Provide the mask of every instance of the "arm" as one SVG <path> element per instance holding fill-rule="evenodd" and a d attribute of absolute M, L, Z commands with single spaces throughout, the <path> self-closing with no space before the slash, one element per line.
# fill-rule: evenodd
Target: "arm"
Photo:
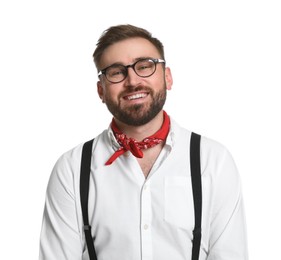
<path fill-rule="evenodd" d="M 234 162 L 228 151 L 224 151 L 224 153 L 217 164 L 217 170 L 214 182 L 213 205 L 211 215 L 209 249 L 208 260 L 248 260 L 247 245 L 246 226 L 245 222 L 243 202 L 240 179 Z"/>
<path fill-rule="evenodd" d="M 72 170 L 66 158 L 62 157 L 57 163 L 52 171 L 47 190 L 45 206 L 40 241 L 40 249 L 39 260 L 82 260 L 82 255 L 83 247 L 79 230 L 79 222 L 77 218 L 77 213 L 74 188 L 75 187 Z"/>

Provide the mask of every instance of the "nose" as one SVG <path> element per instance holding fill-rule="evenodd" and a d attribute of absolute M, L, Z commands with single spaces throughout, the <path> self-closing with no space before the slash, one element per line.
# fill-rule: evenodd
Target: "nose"
<path fill-rule="evenodd" d="M 140 80 L 141 77 L 140 77 L 137 75 L 132 67 L 129 67 L 128 69 L 127 76 L 125 80 L 125 84 L 128 85 L 132 86 L 136 86 Z"/>

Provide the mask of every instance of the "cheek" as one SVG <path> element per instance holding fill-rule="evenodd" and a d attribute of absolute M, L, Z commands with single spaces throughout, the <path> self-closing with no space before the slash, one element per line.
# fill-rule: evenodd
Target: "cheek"
<path fill-rule="evenodd" d="M 106 100 L 117 101 L 119 97 L 120 91 L 121 90 L 118 90 L 117 86 L 113 85 L 108 85 L 103 87 L 103 98 Z"/>

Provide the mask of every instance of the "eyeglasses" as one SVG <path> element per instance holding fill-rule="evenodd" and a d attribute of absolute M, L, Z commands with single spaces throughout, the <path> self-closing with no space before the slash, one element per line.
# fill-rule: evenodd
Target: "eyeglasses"
<path fill-rule="evenodd" d="M 104 74 L 107 80 L 112 83 L 119 83 L 123 81 L 127 77 L 128 73 L 128 68 L 132 68 L 137 75 L 144 78 L 149 77 L 155 73 L 156 69 L 156 65 L 159 63 L 165 63 L 165 60 L 161 59 L 156 59 L 149 58 L 145 59 L 141 59 L 130 65 L 125 66 L 120 64 L 114 64 L 100 71 L 99 70 L 98 76 L 100 76 Z"/>

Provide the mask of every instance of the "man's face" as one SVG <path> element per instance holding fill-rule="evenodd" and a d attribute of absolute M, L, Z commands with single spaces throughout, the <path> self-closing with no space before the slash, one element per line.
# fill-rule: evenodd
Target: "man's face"
<path fill-rule="evenodd" d="M 143 78 L 137 75 L 132 68 L 128 68 L 128 74 L 124 81 L 117 83 L 112 83 L 107 80 L 105 75 L 101 75 L 100 81 L 97 84 L 99 96 L 107 106 L 109 110 L 116 119 L 128 125 L 138 126 L 146 124 L 158 114 L 162 109 L 165 103 L 166 97 L 166 90 L 171 88 L 172 84 L 172 76 L 169 68 L 164 68 L 164 64 L 156 64 L 156 72 L 149 77 Z M 133 38 L 121 41 L 110 46 L 106 49 L 101 58 L 101 70 L 113 64 L 129 65 L 134 63 L 141 58 L 161 58 L 159 53 L 152 43 L 142 38 Z"/>

